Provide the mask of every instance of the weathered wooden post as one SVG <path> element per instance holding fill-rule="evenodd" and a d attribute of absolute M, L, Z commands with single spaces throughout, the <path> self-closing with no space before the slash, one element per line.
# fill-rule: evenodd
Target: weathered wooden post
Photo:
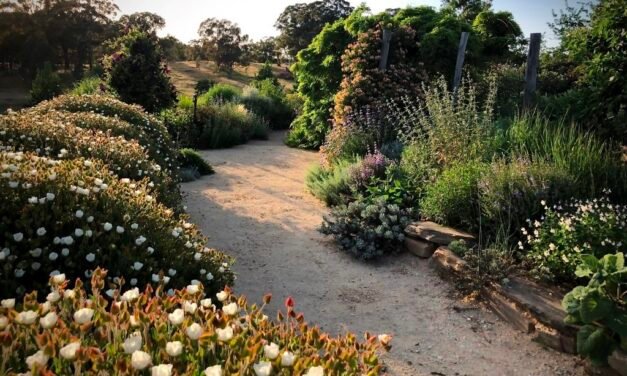
<path fill-rule="evenodd" d="M 393 33 L 392 31 L 387 29 L 383 29 L 382 42 L 382 52 L 379 67 L 380 70 L 385 71 L 387 67 L 388 60 L 390 48 L 390 44 Z"/>
<path fill-rule="evenodd" d="M 464 61 L 465 57 L 465 53 L 469 36 L 469 32 L 462 32 L 461 35 L 459 44 L 457 57 L 455 70 L 453 84 L 453 92 L 456 92 L 461 82 Z"/>
<path fill-rule="evenodd" d="M 537 84 L 537 76 L 539 65 L 539 59 L 541 39 L 541 33 L 533 33 L 530 35 L 530 39 L 525 78 L 525 85 L 523 99 L 523 108 L 528 109 L 532 106 Z"/>
<path fill-rule="evenodd" d="M 197 107 L 198 93 L 195 93 L 193 97 L 193 121 L 196 125 L 197 121 Z"/>

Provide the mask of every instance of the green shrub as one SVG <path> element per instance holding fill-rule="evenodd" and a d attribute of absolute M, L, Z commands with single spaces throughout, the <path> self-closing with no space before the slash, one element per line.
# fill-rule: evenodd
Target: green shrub
<path fill-rule="evenodd" d="M 178 95 L 178 100 L 177 107 L 180 109 L 189 111 L 193 111 L 194 106 L 193 99 L 193 98 L 188 96 L 182 95 Z"/>
<path fill-rule="evenodd" d="M 245 105 L 247 109 L 259 116 L 268 122 L 272 129 L 287 129 L 295 116 L 295 109 L 293 109 L 287 99 L 282 87 L 278 85 L 276 86 L 267 80 L 261 82 L 254 88 L 247 88 L 240 102 Z"/>
<path fill-rule="evenodd" d="M 221 264 L 231 261 L 220 253 L 205 248 L 206 240 L 193 225 L 186 222 L 185 217 L 176 217 L 172 211 L 156 201 L 146 179 L 136 182 L 118 178 L 100 161 L 80 158 L 72 160 L 56 161 L 30 154 L 3 152 L 0 157 L 3 172 L 0 176 L 1 221 L 2 273 L 0 277 L 0 296 L 11 297 L 35 289 L 46 294 L 49 275 L 55 270 L 62 271 L 71 279 L 89 275 L 97 266 L 108 269 L 111 277 L 123 277 L 132 284 L 142 288 L 162 272 L 170 281 L 166 287 L 177 288 L 185 286 L 193 279 L 201 279 L 207 282 L 207 290 L 214 293 L 233 282 L 233 274 Z"/>
<path fill-rule="evenodd" d="M 590 279 L 586 286 L 578 286 L 565 296 L 562 302 L 562 306 L 567 314 L 565 319 L 566 323 L 580 326 L 577 336 L 577 353 L 590 359 L 593 364 L 600 365 L 607 365 L 608 357 L 617 349 L 627 350 L 627 296 L 625 289 L 627 282 L 627 269 L 625 262 L 624 252 L 618 252 L 614 254 L 608 254 L 599 260 L 591 255 L 585 255 L 577 268 L 577 276 Z"/>
<path fill-rule="evenodd" d="M 487 165 L 474 162 L 455 165 L 445 169 L 435 182 L 427 186 L 419 205 L 422 216 L 433 221 L 471 231 L 477 231 L 481 215 L 479 199 L 479 182 L 484 172 L 488 169 Z"/>
<path fill-rule="evenodd" d="M 58 74 L 54 71 L 54 67 L 49 63 L 45 63 L 43 67 L 37 70 L 36 76 L 32 83 L 31 92 L 31 102 L 36 103 L 50 99 L 62 93 L 62 84 L 61 79 Z"/>
<path fill-rule="evenodd" d="M 327 168 L 318 164 L 312 167 L 309 171 L 306 178 L 306 185 L 309 191 L 317 198 L 322 201 L 328 206 L 336 206 L 347 202 L 347 198 L 351 193 L 349 184 L 351 170 L 355 163 L 348 160 L 342 160 Z"/>
<path fill-rule="evenodd" d="M 277 312 L 277 321 L 269 319 L 264 310 L 271 299 L 271 294 L 265 295 L 262 305 L 249 305 L 245 297 L 236 295 L 229 290 L 220 293 L 216 303 L 212 304 L 216 297 L 211 290 L 200 285 L 190 285 L 167 296 L 160 290 L 111 290 L 115 304 L 109 304 L 105 298 L 106 271 L 99 269 L 94 272 L 89 292 L 79 280 L 72 286 L 62 274 L 51 279 L 51 294 L 46 304 L 51 311 L 41 318 L 43 325 L 39 324 L 37 311 L 43 313 L 44 305 L 37 302 L 36 296 L 30 295 L 17 305 L 2 302 L 9 308 L 0 308 L 0 316 L 5 333 L 11 333 L 12 340 L 6 345 L 0 372 L 4 375 L 13 372 L 34 372 L 63 375 L 90 374 L 87 367 L 106 374 L 151 373 L 155 375 L 175 374 L 183 376 L 202 375 L 243 375 L 264 374 L 317 375 L 338 373 L 349 375 L 364 374 L 375 376 L 382 372 L 382 365 L 378 359 L 379 353 L 390 346 L 391 336 L 383 334 L 376 337 L 366 334 L 364 342 L 356 342 L 356 335 L 351 333 L 334 337 L 305 322 L 302 314 L 295 312 L 293 298 L 286 301 L 286 311 Z M 35 314 L 35 323 L 23 320 Z"/>
<path fill-rule="evenodd" d="M 545 160 L 550 162 L 560 169 L 569 173 L 574 178 L 573 185 L 579 197 L 593 197 L 599 195 L 604 188 L 611 188 L 616 198 L 624 198 L 627 194 L 627 170 L 625 166 L 620 160 L 620 156 L 613 151 L 612 145 L 607 144 L 593 135 L 582 131 L 574 124 L 568 125 L 561 123 L 553 124 L 539 114 L 533 114 L 517 118 L 511 124 L 508 137 L 511 144 L 512 154 L 519 155 L 535 160 Z"/>
<path fill-rule="evenodd" d="M 215 82 L 211 80 L 207 79 L 201 79 L 196 83 L 195 87 L 195 91 L 196 95 L 201 95 L 205 93 L 211 89 L 215 84 Z"/>
<path fill-rule="evenodd" d="M 399 207 L 397 204 L 390 203 L 383 197 L 378 197 L 367 200 L 359 198 L 347 205 L 341 205 L 332 209 L 330 216 L 325 216 L 320 231 L 326 235 L 332 235 L 340 247 L 357 257 L 364 259 L 369 259 L 398 251 L 401 247 L 405 238 L 404 229 L 412 220 L 412 210 Z"/>
<path fill-rule="evenodd" d="M 267 80 L 271 80 L 274 84 L 278 85 L 278 80 L 274 75 L 272 68 L 272 66 L 269 62 L 265 62 L 259 70 L 255 76 L 254 82 L 259 82 Z"/>
<path fill-rule="evenodd" d="M 197 151 L 188 148 L 184 148 L 179 150 L 179 158 L 182 168 L 188 168 L 192 167 L 196 169 L 201 176 L 213 174 L 214 170 L 211 165 L 209 165 Z"/>
<path fill-rule="evenodd" d="M 176 162 L 176 149 L 173 145 L 166 128 L 157 118 L 145 112 L 141 107 L 134 105 L 130 105 L 109 96 L 97 95 L 85 95 L 81 96 L 63 95 L 37 105 L 34 110 L 43 113 L 49 110 L 55 110 L 71 112 L 92 112 L 110 117 L 118 118 L 142 129 L 153 141 L 151 147 L 158 151 L 158 154 L 162 155 L 165 162 L 161 167 L 167 170 L 176 171 L 177 167 Z"/>
<path fill-rule="evenodd" d="M 176 108 L 164 109 L 159 115 L 159 117 L 167 129 L 174 143 L 180 147 L 193 145 L 196 141 L 198 130 L 197 126 L 193 122 L 193 112 L 185 108 L 177 107 Z"/>
<path fill-rule="evenodd" d="M 221 102 L 235 102 L 239 100 L 241 96 L 241 91 L 236 87 L 227 84 L 219 83 L 214 85 L 204 94 L 199 97 L 198 101 L 199 105 L 203 104 L 207 104 L 218 101 Z"/>
<path fill-rule="evenodd" d="M 202 129 L 198 141 L 198 148 L 223 148 L 230 147 L 244 143 L 252 138 L 263 139 L 267 138 L 269 129 L 266 124 L 258 117 L 250 112 L 242 104 L 230 103 L 216 103 L 210 104 L 199 109 L 198 114 L 199 121 L 202 125 Z"/>
<path fill-rule="evenodd" d="M 176 89 L 170 80 L 166 63 L 159 46 L 156 34 L 145 33 L 138 30 L 133 30 L 115 40 L 111 43 L 110 48 L 114 52 L 104 58 L 108 84 L 115 90 L 123 101 L 140 105 L 149 112 L 157 112 L 174 104 L 176 100 Z"/>
<path fill-rule="evenodd" d="M 111 90 L 101 78 L 96 76 L 88 76 L 77 82 L 69 93 L 73 95 L 88 95 L 105 94 Z"/>
<path fill-rule="evenodd" d="M 570 283 L 577 281 L 576 267 L 582 263 L 583 255 L 590 254 L 598 258 L 617 252 L 627 252 L 627 210 L 624 206 L 611 203 L 607 196 L 599 199 L 587 200 L 573 200 L 557 204 L 550 207 L 545 205 L 543 219 L 528 223 L 526 227 L 522 228 L 522 233 L 526 238 L 525 246 L 521 245 L 522 251 L 526 253 L 526 259 L 532 268 L 535 275 L 539 278 L 557 282 Z"/>
<path fill-rule="evenodd" d="M 82 128 L 74 124 L 79 122 L 74 114 L 29 112 L 19 112 L 0 117 L 0 149 L 11 151 L 24 151 L 33 152 L 43 156 L 62 159 L 70 159 L 82 157 L 101 160 L 119 177 L 137 180 L 148 178 L 158 194 L 158 200 L 173 207 L 179 207 L 181 203 L 181 197 L 177 182 L 172 179 L 168 172 L 164 171 L 158 163 L 150 158 L 143 146 L 135 138 L 111 137 L 109 133 L 97 128 Z M 94 122 L 88 117 L 84 117 L 84 122 L 95 123 L 100 119 L 96 116 Z"/>
<path fill-rule="evenodd" d="M 427 144 L 422 142 L 412 142 L 404 148 L 401 158 L 400 166 L 406 178 L 416 192 L 421 196 L 428 186 L 436 180 L 440 172 L 429 148 Z"/>

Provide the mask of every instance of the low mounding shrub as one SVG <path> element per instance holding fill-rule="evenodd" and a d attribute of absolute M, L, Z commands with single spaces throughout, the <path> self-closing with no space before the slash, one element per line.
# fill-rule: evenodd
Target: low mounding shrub
<path fill-rule="evenodd" d="M 153 146 L 163 158 L 167 165 L 161 165 L 163 169 L 174 171 L 177 169 L 176 162 L 177 158 L 176 149 L 172 144 L 169 134 L 163 123 L 153 116 L 145 112 L 140 106 L 128 104 L 109 96 L 99 95 L 85 95 L 81 96 L 63 95 L 42 103 L 35 107 L 34 111 L 44 112 L 52 109 L 61 111 L 74 112 L 92 112 L 106 116 L 118 118 L 141 128 L 153 141 Z"/>
<path fill-rule="evenodd" d="M 214 85 L 202 95 L 199 97 L 198 102 L 200 104 L 208 104 L 216 101 L 223 102 L 234 102 L 239 100 L 241 96 L 241 91 L 237 88 L 227 84 L 219 83 Z"/>
<path fill-rule="evenodd" d="M 389 203 L 385 197 L 371 197 L 367 199 L 359 198 L 347 205 L 341 205 L 333 208 L 330 216 L 325 217 L 320 231 L 326 235 L 332 235 L 340 246 L 345 250 L 360 258 L 369 259 L 393 252 L 398 251 L 402 245 L 405 237 L 404 232 L 405 227 L 412 221 L 412 209 L 405 209 L 394 203 Z"/>
<path fill-rule="evenodd" d="M 627 270 L 623 251 L 615 254 L 608 254 L 599 260 L 591 255 L 583 255 L 581 264 L 577 267 L 576 276 L 589 279 L 587 286 L 578 286 L 564 297 L 562 305 L 567 314 L 564 322 L 581 326 L 577 335 L 577 352 L 590 359 L 593 364 L 600 365 L 607 365 L 609 356 L 617 349 L 627 350 L 627 296 L 625 286 L 627 286 Z"/>
<path fill-rule="evenodd" d="M 320 165 L 313 166 L 309 171 L 306 178 L 306 185 L 309 191 L 317 198 L 322 201 L 328 206 L 335 206 L 347 202 L 346 196 L 350 196 L 351 192 L 349 184 L 351 176 L 350 173 L 354 163 L 347 160 L 342 160 L 327 168 Z"/>
<path fill-rule="evenodd" d="M 604 196 L 599 199 L 585 200 L 574 200 L 549 206 L 544 206 L 544 219 L 531 222 L 521 230 L 526 239 L 525 245 L 520 244 L 527 261 L 531 266 L 534 273 L 537 277 L 557 282 L 572 283 L 577 281 L 576 269 L 582 262 L 583 255 L 590 254 L 598 258 L 617 252 L 627 252 L 627 210 L 625 206 L 611 203 L 608 197 Z"/>
<path fill-rule="evenodd" d="M 100 266 L 110 270 L 111 283 L 115 284 L 113 277 L 123 277 L 133 286 L 142 287 L 154 280 L 165 279 L 168 287 L 176 288 L 187 285 L 193 279 L 206 281 L 208 291 L 214 292 L 233 282 L 233 275 L 229 269 L 230 259 L 216 251 L 205 248 L 206 240 L 193 225 L 161 204 L 154 198 L 146 180 L 135 182 L 128 179 L 118 179 L 101 161 L 80 158 L 72 160 L 58 161 L 30 154 L 2 152 L 0 156 L 1 173 L 0 178 L 0 228 L 2 232 L 0 236 L 0 297 L 20 295 L 32 289 L 45 292 L 49 274 L 60 269 L 70 278 L 89 276 L 92 270 Z"/>
<path fill-rule="evenodd" d="M 193 122 L 193 110 L 180 107 L 176 107 L 161 111 L 159 117 L 166 127 L 172 139 L 176 145 L 180 147 L 185 146 L 191 146 L 196 142 L 197 128 Z"/>
<path fill-rule="evenodd" d="M 37 70 L 36 76 L 32 83 L 32 86 L 30 94 L 32 103 L 37 103 L 54 97 L 62 93 L 62 81 L 58 74 L 54 71 L 54 67 L 49 63 L 46 63 L 42 68 Z"/>
<path fill-rule="evenodd" d="M 111 90 L 101 78 L 97 76 L 88 76 L 76 83 L 70 92 L 71 95 L 91 95 L 104 94 L 111 91 Z"/>
<path fill-rule="evenodd" d="M 150 372 L 154 375 L 228 375 L 257 376 L 270 374 L 316 376 L 325 375 L 379 375 L 382 368 L 378 358 L 379 353 L 390 346 L 391 336 L 383 334 L 377 337 L 366 334 L 365 342 L 358 342 L 352 333 L 335 338 L 304 322 L 303 314 L 295 312 L 293 299 L 286 300 L 287 313 L 279 312 L 275 323 L 262 312 L 272 296 L 266 294 L 263 305 L 249 305 L 245 297 L 236 297 L 228 290 L 206 295 L 202 285 L 190 285 L 168 297 L 160 286 L 155 290 L 148 288 L 143 292 L 135 288 L 122 293 L 118 290 L 111 291 L 115 303 L 110 305 L 103 295 L 105 272 L 97 268 L 91 279 L 92 291 L 88 293 L 79 279 L 72 288 L 62 273 L 51 278 L 52 291 L 44 304 L 38 303 L 36 294 L 29 294 L 17 308 L 12 300 L 3 300 L 0 314 L 3 360 L 0 364 L 0 373 L 30 371 L 37 374 L 122 374 Z"/>
<path fill-rule="evenodd" d="M 213 174 L 214 170 L 202 157 L 197 151 L 188 148 L 184 148 L 179 151 L 179 157 L 180 163 L 182 168 L 194 168 L 198 171 L 201 176 Z"/>
<path fill-rule="evenodd" d="M 35 152 L 42 156 L 64 159 L 69 159 L 81 157 L 101 159 L 118 177 L 139 180 L 147 177 L 155 187 L 159 200 L 174 207 L 180 205 L 181 197 L 177 182 L 156 162 L 149 157 L 146 151 L 134 138 L 112 137 L 110 132 L 101 131 L 97 126 L 91 129 L 73 125 L 79 122 L 83 124 L 103 124 L 108 125 L 101 117 L 93 116 L 86 116 L 82 117 L 71 114 L 55 112 L 46 113 L 28 112 L 13 113 L 0 117 L 0 150 Z M 113 126 L 120 125 L 121 130 L 122 125 L 112 122 Z"/>
<path fill-rule="evenodd" d="M 295 116 L 297 110 L 292 102 L 288 98 L 282 86 L 272 80 L 267 79 L 258 82 L 254 82 L 254 87 L 247 89 L 241 101 L 249 110 L 266 120 L 270 125 L 272 129 L 288 129 Z"/>
<path fill-rule="evenodd" d="M 202 79 L 198 81 L 197 82 L 195 86 L 195 92 L 198 96 L 199 95 L 203 94 L 210 90 L 215 84 L 215 82 L 211 80 L 207 79 Z"/>
<path fill-rule="evenodd" d="M 267 124 L 257 116 L 250 112 L 242 104 L 228 103 L 213 103 L 199 109 L 198 114 L 198 119 L 202 126 L 202 130 L 197 141 L 199 148 L 223 148 L 230 147 L 244 143 L 251 139 L 267 139 L 269 130 Z"/>

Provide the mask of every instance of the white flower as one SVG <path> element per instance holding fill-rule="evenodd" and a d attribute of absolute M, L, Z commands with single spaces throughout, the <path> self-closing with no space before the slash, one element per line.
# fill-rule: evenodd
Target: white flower
<path fill-rule="evenodd" d="M 135 331 L 137 332 L 132 333 L 124 342 L 122 346 L 125 353 L 128 354 L 132 354 L 141 349 L 142 344 L 143 340 L 142 339 L 141 334 L 139 331 Z"/>
<path fill-rule="evenodd" d="M 74 239 L 70 236 L 66 236 L 61 239 L 62 243 L 66 245 L 72 245 L 74 243 Z"/>
<path fill-rule="evenodd" d="M 179 325 L 183 322 L 184 318 L 184 311 L 181 309 L 175 309 L 173 313 L 169 314 L 168 313 L 168 318 L 171 324 L 175 325 Z"/>
<path fill-rule="evenodd" d="M 95 255 L 94 253 L 90 253 L 86 255 L 85 259 L 89 262 L 93 262 L 95 259 Z"/>
<path fill-rule="evenodd" d="M 52 261 L 54 261 L 58 258 L 58 254 L 55 252 L 51 252 L 49 255 L 49 259 Z"/>
<path fill-rule="evenodd" d="M 24 237 L 23 234 L 24 233 L 19 232 L 21 233 L 15 233 L 13 236 L 14 241 L 18 242 L 22 241 Z"/>
<path fill-rule="evenodd" d="M 255 372 L 256 376 L 268 376 L 271 374 L 272 370 L 272 364 L 269 362 L 263 361 L 253 365 L 253 368 Z"/>
<path fill-rule="evenodd" d="M 324 370 L 322 366 L 318 366 L 309 368 L 306 374 L 302 375 L 305 376 L 324 376 Z"/>
<path fill-rule="evenodd" d="M 237 303 L 231 303 L 223 307 L 223 312 L 227 315 L 232 316 L 238 313 L 239 309 Z"/>
<path fill-rule="evenodd" d="M 149 354 L 145 352 L 141 351 L 136 351 L 132 353 L 131 360 L 131 364 L 134 369 L 138 370 L 142 370 L 148 367 L 151 363 L 151 358 Z"/>
<path fill-rule="evenodd" d="M 40 248 L 36 248 L 34 249 L 29 251 L 32 257 L 39 257 L 42 253 L 42 249 Z"/>
<path fill-rule="evenodd" d="M 556 246 L 552 243 L 549 244 L 549 249 L 551 250 L 555 250 L 556 248 Z"/>
<path fill-rule="evenodd" d="M 264 355 L 269 359 L 273 360 L 277 358 L 279 354 L 279 347 L 278 345 L 274 343 L 270 343 L 269 345 L 264 345 Z"/>
<path fill-rule="evenodd" d="M 138 229 L 139 225 L 137 223 L 133 223 L 132 225 L 131 223 L 131 228 L 134 230 Z"/>
<path fill-rule="evenodd" d="M 15 269 L 14 272 L 15 277 L 20 278 L 25 274 L 25 271 L 23 269 L 19 268 L 17 269 Z"/>
<path fill-rule="evenodd" d="M 47 312 L 50 311 L 51 307 L 51 304 L 48 300 L 40 305 L 42 315 L 43 314 Z"/>
<path fill-rule="evenodd" d="M 110 223 L 108 222 L 104 224 L 103 227 L 105 231 L 110 231 L 113 227 L 114 226 Z"/>
<path fill-rule="evenodd" d="M 188 285 L 186 289 L 186 290 L 188 293 L 193 295 L 198 293 L 199 291 L 199 286 L 197 285 Z"/>
<path fill-rule="evenodd" d="M 198 252 L 197 251 L 194 255 L 194 259 L 197 261 L 201 260 L 202 254 Z"/>
<path fill-rule="evenodd" d="M 33 196 L 29 198 L 28 197 L 28 202 L 31 204 L 36 204 L 38 201 L 37 197 Z"/>
<path fill-rule="evenodd" d="M 204 371 L 204 375 L 207 376 L 222 376 L 223 374 L 221 365 L 216 365 L 206 368 Z"/>
<path fill-rule="evenodd" d="M 143 244 L 146 240 L 147 239 L 143 236 L 138 237 L 135 241 L 136 245 L 139 246 Z"/>
<path fill-rule="evenodd" d="M 173 276 L 175 276 L 177 272 L 176 271 L 175 269 L 170 268 L 168 271 L 168 275 Z"/>
<path fill-rule="evenodd" d="M 202 299 L 200 302 L 203 307 L 206 308 L 210 308 L 212 304 L 212 303 L 211 299 L 207 298 L 206 299 Z"/>
<path fill-rule="evenodd" d="M 88 224 L 89 223 L 93 222 L 94 218 L 93 216 L 89 216 L 87 219 Z"/>
<path fill-rule="evenodd" d="M 3 315 L 0 315 L 0 330 L 1 330 L 5 329 L 8 325 L 8 321 L 9 322 L 7 317 Z"/>
<path fill-rule="evenodd" d="M 116 227 L 116 231 L 119 235 L 120 234 L 124 233 L 125 230 L 124 229 L 122 226 L 118 226 Z"/>
<path fill-rule="evenodd" d="M 209 273 L 206 274 L 206 279 L 208 280 L 212 280 L 214 278 L 213 274 L 209 272 Z"/>
<path fill-rule="evenodd" d="M 36 366 L 43 367 L 48 363 L 49 357 L 45 354 L 43 350 L 39 350 L 34 354 L 26 358 L 26 364 L 28 365 L 29 369 L 32 369 L 36 367 Z"/>
<path fill-rule="evenodd" d="M 40 318 L 40 325 L 45 329 L 49 329 L 55 326 L 57 322 L 58 318 L 57 314 L 54 312 L 48 312 L 44 317 Z"/>
<path fill-rule="evenodd" d="M 38 312 L 29 310 L 28 311 L 24 311 L 19 313 L 14 320 L 23 325 L 28 325 L 33 324 L 38 317 Z"/>
<path fill-rule="evenodd" d="M 68 248 L 63 248 L 61 252 L 62 255 L 64 256 L 68 256 L 70 252 Z"/>
<path fill-rule="evenodd" d="M 161 365 L 153 366 L 151 369 L 151 376 L 171 376 L 172 372 L 173 365 L 169 364 L 159 364 Z"/>
<path fill-rule="evenodd" d="M 0 301 L 0 303 L 3 308 L 10 309 L 14 308 L 16 300 L 13 298 L 11 299 L 4 299 Z"/>
<path fill-rule="evenodd" d="M 186 333 L 189 338 L 193 340 L 198 340 L 202 333 L 202 328 L 199 324 L 195 323 L 193 323 L 186 329 Z"/>
<path fill-rule="evenodd" d="M 94 164 L 91 161 L 87 160 L 84 161 L 84 166 L 89 167 L 90 167 Z"/>
<path fill-rule="evenodd" d="M 143 265 L 143 263 L 139 262 L 135 261 L 132 267 L 132 269 L 138 271 L 142 269 Z"/>
<path fill-rule="evenodd" d="M 37 229 L 36 232 L 38 236 L 44 236 L 46 233 L 47 232 L 45 228 L 43 227 L 41 227 Z"/>
<path fill-rule="evenodd" d="M 377 338 L 382 344 L 387 346 L 390 342 L 392 340 L 392 336 L 391 336 L 387 334 L 379 334 Z"/>
<path fill-rule="evenodd" d="M 73 290 L 65 290 L 63 295 L 64 299 L 73 299 L 75 296 L 75 291 Z"/>
<path fill-rule="evenodd" d="M 195 313 L 195 312 L 197 308 L 197 305 L 198 304 L 187 301 L 186 300 L 183 304 L 183 307 L 185 311 L 192 314 Z"/>
<path fill-rule="evenodd" d="M 147 250 L 148 253 L 150 254 L 154 253 L 154 248 L 150 247 L 148 247 Z"/>
<path fill-rule="evenodd" d="M 281 366 L 286 367 L 291 367 L 294 363 L 296 358 L 294 354 L 288 351 L 285 351 L 281 356 Z"/>
<path fill-rule="evenodd" d="M 78 350 L 79 350 L 81 346 L 81 342 L 73 342 L 65 346 L 60 349 L 60 356 L 67 360 L 73 360 L 76 358 L 76 354 Z"/>
<path fill-rule="evenodd" d="M 542 206 L 546 206 L 546 201 L 545 200 L 541 200 L 541 202 L 540 202 Z"/>
<path fill-rule="evenodd" d="M 73 316 L 74 320 L 79 324 L 84 324 L 90 322 L 92 319 L 94 314 L 94 310 L 90 308 L 82 308 L 75 312 Z"/>
<path fill-rule="evenodd" d="M 78 218 L 82 218 L 84 214 L 85 213 L 81 210 L 77 210 L 75 213 L 75 216 Z"/>
<path fill-rule="evenodd" d="M 84 233 L 83 229 L 79 228 L 76 228 L 74 232 L 75 236 L 77 237 L 81 237 L 85 234 Z"/>
<path fill-rule="evenodd" d="M 137 299 L 140 295 L 139 289 L 138 288 L 134 288 L 127 291 L 122 295 L 121 300 L 124 301 L 131 302 Z"/>
<path fill-rule="evenodd" d="M 55 194 L 51 193 L 47 193 L 46 195 L 46 199 L 49 201 L 53 201 L 55 198 L 56 197 Z"/>
<path fill-rule="evenodd" d="M 218 341 L 219 340 L 223 342 L 229 341 L 233 336 L 233 331 L 232 327 L 228 326 L 223 329 L 218 328 L 216 329 L 216 333 L 218 337 Z"/>
<path fill-rule="evenodd" d="M 179 233 L 176 229 L 172 231 L 172 236 L 177 237 L 179 236 Z"/>
<path fill-rule="evenodd" d="M 60 295 L 57 291 L 53 291 L 48 294 L 46 299 L 48 302 L 55 303 L 60 300 L 61 296 Z"/>
<path fill-rule="evenodd" d="M 228 293 L 226 291 L 222 291 L 218 293 L 217 292 L 216 296 L 220 302 L 221 302 L 225 301 L 228 297 Z"/>
<path fill-rule="evenodd" d="M 175 341 L 171 342 L 167 342 L 166 345 L 166 351 L 169 356 L 175 357 L 181 355 L 183 350 L 183 344 L 179 341 Z"/>

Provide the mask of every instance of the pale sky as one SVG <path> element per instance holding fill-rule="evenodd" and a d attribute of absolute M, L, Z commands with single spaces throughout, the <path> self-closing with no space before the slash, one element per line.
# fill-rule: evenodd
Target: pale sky
<path fill-rule="evenodd" d="M 287 5 L 302 2 L 312 2 L 310 0 L 133 0 L 116 0 L 122 14 L 126 14 L 143 11 L 147 11 L 159 14 L 166 20 L 166 28 L 159 33 L 163 35 L 171 34 L 184 42 L 197 38 L 197 30 L 201 22 L 210 17 L 227 19 L 237 23 L 245 33 L 255 40 L 276 35 L 277 31 L 273 26 L 277 18 Z M 547 26 L 547 22 L 552 20 L 551 10 L 563 8 L 564 0 L 493 0 L 493 7 L 497 10 L 506 10 L 512 12 L 526 35 L 532 32 L 539 32 L 546 33 L 548 45 L 554 45 L 553 37 Z M 388 8 L 405 7 L 409 5 L 429 5 L 438 8 L 442 0 L 350 0 L 351 5 L 356 6 L 364 1 L 375 13 Z"/>

